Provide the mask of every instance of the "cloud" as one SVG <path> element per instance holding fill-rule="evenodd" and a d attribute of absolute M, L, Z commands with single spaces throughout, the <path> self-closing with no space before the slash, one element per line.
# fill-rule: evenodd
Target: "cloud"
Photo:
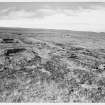
<path fill-rule="evenodd" d="M 10 20 L 9 19 L 11 20 L 12 19 L 25 19 L 28 18 L 26 19 L 31 18 L 42 18 L 46 16 L 50 16 L 56 14 L 57 13 L 56 10 L 50 9 L 45 9 L 47 8 L 43 9 L 33 10 L 28 10 L 13 8 L 6 8 L 8 9 L 3 9 L 0 13 L 0 19 L 4 19 L 2 20 L 6 19 Z"/>
<path fill-rule="evenodd" d="M 105 20 L 104 22 L 105 16 L 105 8 L 103 7 L 99 7 L 95 8 L 91 8 L 93 9 L 88 8 L 88 9 L 81 8 L 76 10 L 68 8 L 63 9 L 59 8 L 42 8 L 35 10 L 29 10 L 23 9 L 11 8 L 3 9 L 0 13 L 0 26 L 3 27 L 22 27 L 39 28 L 45 28 L 62 29 L 78 30 L 83 31 L 94 31 L 99 32 L 104 31 L 105 33 Z"/>
<path fill-rule="evenodd" d="M 5 9 L 1 11 L 0 16 L 1 14 L 0 19 L 4 19 L 2 20 L 6 19 L 8 20 L 15 19 L 22 19 L 32 17 L 34 16 L 34 12 L 23 10 L 25 9 L 20 10 L 16 10 L 13 8 L 7 8 L 9 9 Z"/>

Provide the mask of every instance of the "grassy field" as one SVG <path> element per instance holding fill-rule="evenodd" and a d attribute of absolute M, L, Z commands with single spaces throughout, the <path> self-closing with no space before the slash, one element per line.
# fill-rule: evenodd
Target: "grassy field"
<path fill-rule="evenodd" d="M 96 103 L 101 102 L 105 103 L 105 33 L 86 32 L 62 30 L 34 29 L 0 28 L 0 102 L 47 102 L 56 103 L 63 102 L 61 103 L 75 102 Z M 4 41 L 4 39 L 13 39 L 9 42 Z"/>

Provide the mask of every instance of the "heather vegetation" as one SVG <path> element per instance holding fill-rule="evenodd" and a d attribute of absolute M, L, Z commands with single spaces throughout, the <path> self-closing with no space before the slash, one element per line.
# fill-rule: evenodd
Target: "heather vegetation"
<path fill-rule="evenodd" d="M 1 45 L 0 54 L 0 102 L 94 102 L 105 102 L 105 49 L 97 48 L 92 49 L 87 47 L 79 46 L 76 44 L 72 44 L 69 42 L 63 43 L 65 42 L 59 41 L 61 42 L 57 41 L 56 42 L 52 41 L 53 36 L 51 40 L 47 41 L 36 38 L 32 37 L 24 37 L 16 39 L 15 40 L 18 40 L 18 43 L 13 40 L 15 39 L 13 39 L 9 40 L 9 43 L 4 41 L 3 44 L 1 40 L 0 47 Z"/>

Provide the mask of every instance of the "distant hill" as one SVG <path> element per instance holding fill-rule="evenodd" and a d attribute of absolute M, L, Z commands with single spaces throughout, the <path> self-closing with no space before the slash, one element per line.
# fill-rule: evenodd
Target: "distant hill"
<path fill-rule="evenodd" d="M 93 35 L 97 34 L 100 34 L 105 35 L 105 32 L 97 32 L 83 31 L 77 31 L 67 30 L 63 29 L 65 30 L 59 29 L 46 29 L 34 28 L 36 29 L 32 28 L 26 28 L 12 27 L 0 27 L 0 32 L 13 32 L 26 33 L 42 33 L 40 32 L 46 33 L 51 32 L 49 33 L 58 32 L 68 32 L 72 34 L 72 33 L 75 34 L 85 34 L 83 35 L 90 34 L 95 34 Z"/>

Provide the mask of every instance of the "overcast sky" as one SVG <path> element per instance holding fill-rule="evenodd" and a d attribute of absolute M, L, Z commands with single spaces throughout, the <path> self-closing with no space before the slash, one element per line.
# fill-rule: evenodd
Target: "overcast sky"
<path fill-rule="evenodd" d="M 9 2 L 2 3 L 1 1 L 0 6 L 0 27 L 23 27 L 28 28 L 26 27 L 33 28 L 40 28 L 59 29 L 68 29 L 73 30 L 88 31 L 105 32 L 105 2 L 83 2 L 74 2 L 76 3 L 70 2 L 71 3 L 65 2 L 52 3 L 40 2 L 41 3 L 35 2 L 31 2 L 25 3 L 27 2 L 15 3 L 7 3 Z"/>

